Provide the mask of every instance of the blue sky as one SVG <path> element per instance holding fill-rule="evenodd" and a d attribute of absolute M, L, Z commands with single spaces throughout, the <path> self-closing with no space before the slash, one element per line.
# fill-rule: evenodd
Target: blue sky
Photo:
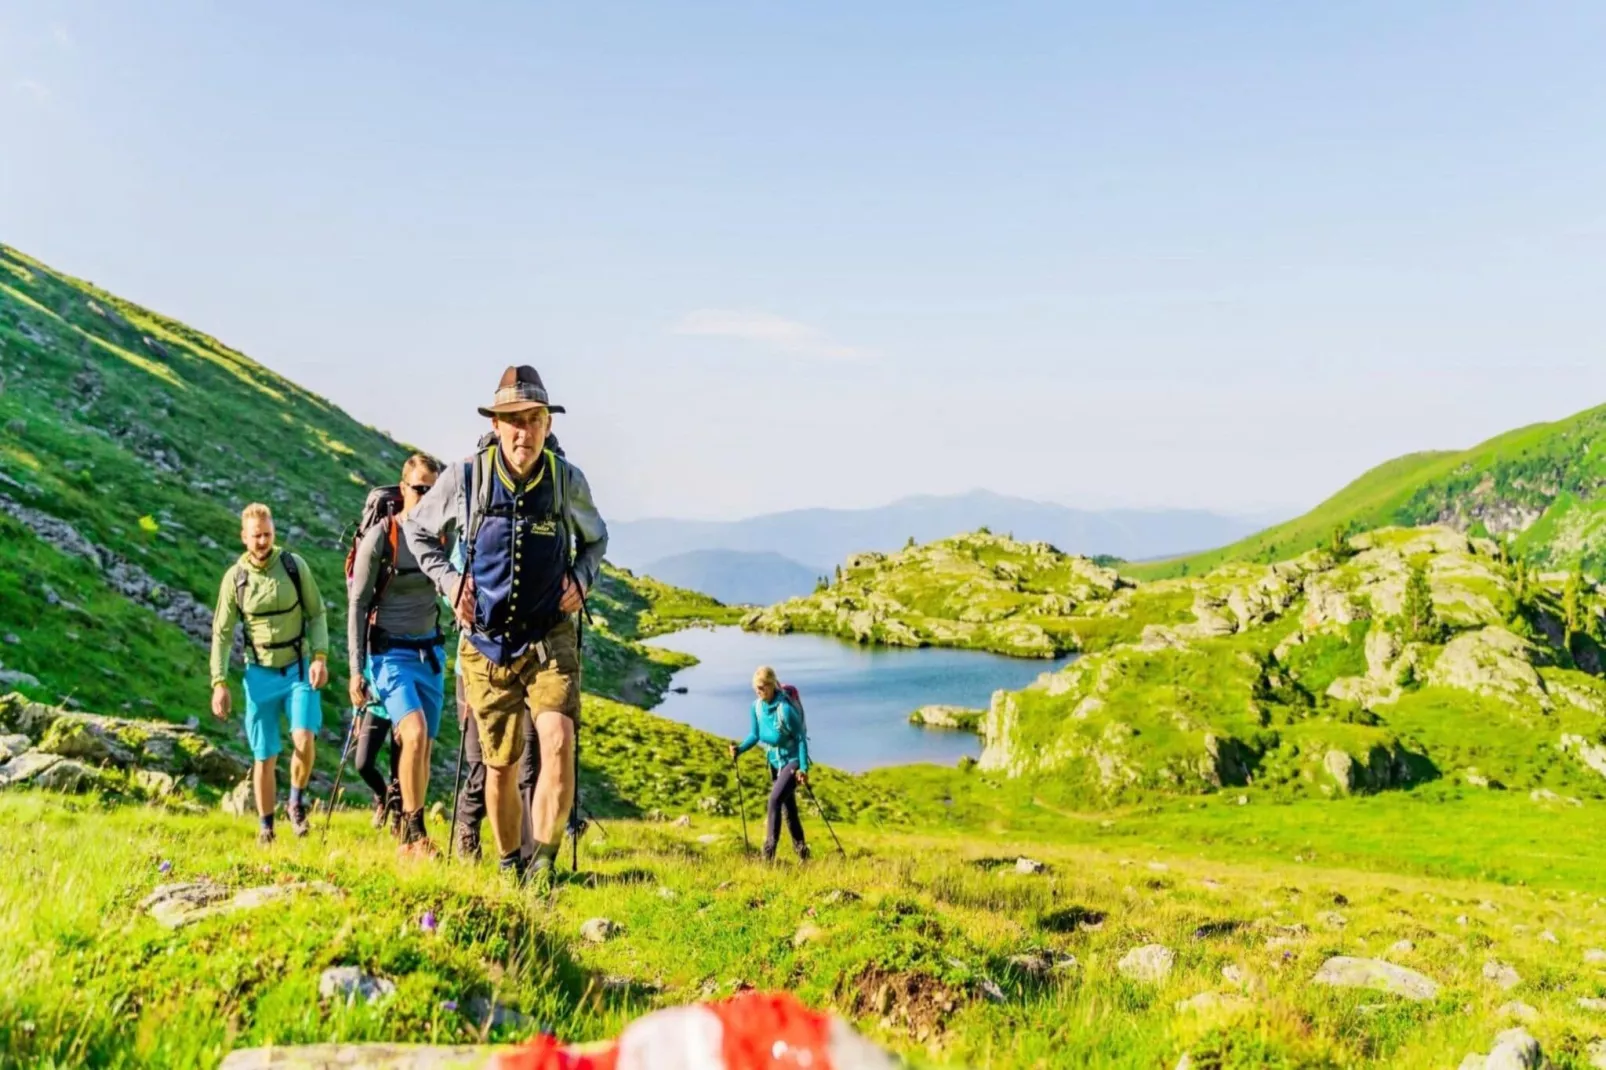
<path fill-rule="evenodd" d="M 208 330 L 398 436 L 449 456 L 464 453 L 482 423 L 473 413 L 507 362 L 535 362 L 570 411 L 558 428 L 611 514 L 731 517 L 802 505 L 857 506 L 976 487 L 1079 505 L 1175 505 L 1240 510 L 1311 504 L 1372 464 L 1413 449 L 1467 445 L 1508 428 L 1606 402 L 1606 80 L 1606 4 L 700 3 L 692 4 L 88 3 L 12 0 L 0 7 L 0 240 Z"/>

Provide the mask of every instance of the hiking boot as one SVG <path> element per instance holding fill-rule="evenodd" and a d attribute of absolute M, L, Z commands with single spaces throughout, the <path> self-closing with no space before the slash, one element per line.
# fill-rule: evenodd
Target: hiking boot
<path fill-rule="evenodd" d="M 398 846 L 398 856 L 402 858 L 433 860 L 440 858 L 440 851 L 427 836 Z"/>
<path fill-rule="evenodd" d="M 556 875 L 556 868 L 551 857 L 538 857 L 530 864 L 524 879 L 525 886 L 536 896 L 548 896 L 553 892 Z"/>
<path fill-rule="evenodd" d="M 276 838 L 274 829 L 267 827 L 260 827 L 257 838 L 257 843 L 262 846 L 270 845 L 274 843 Z"/>
<path fill-rule="evenodd" d="M 389 806 L 389 829 L 391 836 L 401 842 L 403 837 L 403 816 L 399 796 Z"/>
<path fill-rule="evenodd" d="M 482 851 L 479 826 L 460 822 L 456 828 L 456 849 L 459 856 L 474 862 L 481 861 Z"/>
<path fill-rule="evenodd" d="M 808 862 L 812 856 L 810 849 L 807 844 L 798 844 L 795 848 L 797 856 L 800 862 Z"/>
<path fill-rule="evenodd" d="M 375 798 L 371 823 L 372 828 L 376 830 L 383 829 L 389 814 L 389 804 L 387 798 Z"/>
<path fill-rule="evenodd" d="M 503 877 L 511 882 L 516 886 L 521 886 L 525 883 L 528 867 L 526 860 L 516 851 L 511 854 L 502 858 L 499 863 L 499 871 Z"/>
<path fill-rule="evenodd" d="M 304 803 L 288 807 L 288 813 L 295 835 L 299 838 L 306 837 L 310 831 L 307 808 Z"/>

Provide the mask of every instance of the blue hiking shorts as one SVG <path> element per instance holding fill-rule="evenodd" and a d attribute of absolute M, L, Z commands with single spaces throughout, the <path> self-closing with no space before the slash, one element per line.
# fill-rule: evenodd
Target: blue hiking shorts
<path fill-rule="evenodd" d="M 244 684 L 246 699 L 245 727 L 254 760 L 263 761 L 278 755 L 281 751 L 280 714 L 287 713 L 292 730 L 318 732 L 322 726 L 321 700 L 318 691 L 306 682 L 306 662 L 280 670 L 270 669 L 252 664 L 245 667 Z"/>
<path fill-rule="evenodd" d="M 428 651 L 397 649 L 370 655 L 366 675 L 384 713 L 375 712 L 398 725 L 410 712 L 417 710 L 423 712 L 430 740 L 436 738 L 441 720 L 444 698 L 444 648 L 438 644 L 433 651 L 436 668 L 432 666 Z"/>

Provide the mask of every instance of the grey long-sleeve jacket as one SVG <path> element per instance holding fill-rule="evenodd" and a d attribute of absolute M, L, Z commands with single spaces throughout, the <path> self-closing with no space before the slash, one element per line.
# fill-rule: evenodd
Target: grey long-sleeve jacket
<path fill-rule="evenodd" d="M 429 579 L 421 573 L 407 540 L 398 533 L 394 574 L 379 604 L 375 625 L 390 636 L 418 638 L 436 632 L 440 623 L 436 590 Z M 353 677 L 363 672 L 370 649 L 369 615 L 373 606 L 384 552 L 382 545 L 387 536 L 387 524 L 381 523 L 370 528 L 359 542 L 348 592 L 348 656 Z"/>
<path fill-rule="evenodd" d="M 448 548 L 456 538 L 467 538 L 470 503 L 467 470 L 471 470 L 473 457 L 464 462 L 448 465 L 432 488 L 402 523 L 402 533 L 420 567 L 448 602 L 454 597 L 460 574 L 452 564 Z M 608 541 L 607 528 L 595 504 L 589 485 L 583 473 L 563 456 L 553 458 L 563 469 L 561 481 L 564 491 L 560 520 L 574 545 L 573 573 L 587 592 L 593 589 L 600 572 Z"/>

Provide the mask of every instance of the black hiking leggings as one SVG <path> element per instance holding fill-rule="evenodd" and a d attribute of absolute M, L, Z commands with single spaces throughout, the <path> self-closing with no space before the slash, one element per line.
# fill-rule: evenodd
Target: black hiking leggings
<path fill-rule="evenodd" d="M 359 726 L 355 760 L 357 773 L 374 794 L 377 801 L 393 794 L 399 806 L 400 793 L 398 776 L 400 752 L 400 745 L 393 732 L 391 722 L 368 712 L 362 718 Z M 377 768 L 380 752 L 388 738 L 389 742 L 389 784 L 379 775 Z"/>
<path fill-rule="evenodd" d="M 796 797 L 798 766 L 796 762 L 788 762 L 778 770 L 771 767 L 772 787 L 768 801 L 764 854 L 766 858 L 773 858 L 778 845 L 783 815 L 795 849 L 800 857 L 807 857 L 808 852 Z"/>

